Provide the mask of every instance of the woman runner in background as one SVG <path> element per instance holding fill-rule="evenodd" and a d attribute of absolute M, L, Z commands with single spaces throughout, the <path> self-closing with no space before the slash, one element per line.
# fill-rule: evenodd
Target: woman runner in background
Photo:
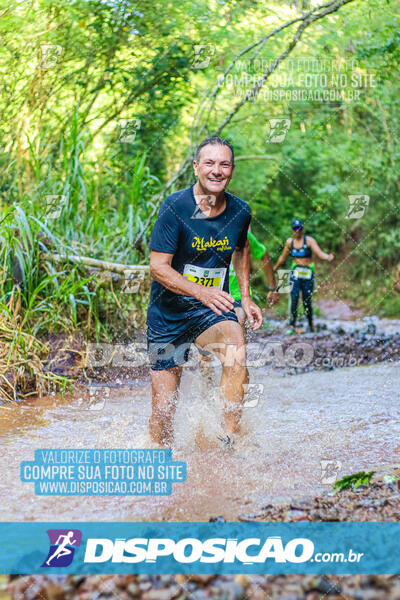
<path fill-rule="evenodd" d="M 310 332 L 316 332 L 313 323 L 312 298 L 314 287 L 315 264 L 312 260 L 313 251 L 321 260 L 333 261 L 334 257 L 333 253 L 327 254 L 322 251 L 314 238 L 303 234 L 303 222 L 296 217 L 292 222 L 293 237 L 287 239 L 283 250 L 279 258 L 274 267 L 274 273 L 284 263 L 289 255 L 293 258 L 290 269 L 290 315 L 289 328 L 287 332 L 290 335 L 294 334 L 296 325 L 297 313 L 300 291 L 302 292 L 302 298 L 305 314 L 307 318 Z"/>

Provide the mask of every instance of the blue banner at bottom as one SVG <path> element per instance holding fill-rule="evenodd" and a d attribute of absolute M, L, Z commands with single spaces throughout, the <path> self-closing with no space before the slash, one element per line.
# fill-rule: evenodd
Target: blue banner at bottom
<path fill-rule="evenodd" d="M 172 574 L 176 573 L 233 574 L 239 573 L 256 574 L 400 574 L 400 523 L 275 523 L 176 523 L 44 522 L 0 522 L 0 572 L 4 574 L 103 574 L 121 574 L 125 573 L 144 574 Z"/>

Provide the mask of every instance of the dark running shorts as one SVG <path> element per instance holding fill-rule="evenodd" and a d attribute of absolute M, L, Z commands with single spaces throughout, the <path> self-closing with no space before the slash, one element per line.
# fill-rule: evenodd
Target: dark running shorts
<path fill-rule="evenodd" d="M 178 334 L 175 329 L 169 333 L 164 331 L 161 336 L 157 334 L 148 327 L 147 338 L 150 368 L 154 370 L 166 370 L 183 364 L 188 361 L 189 357 L 190 346 L 199 335 L 216 323 L 228 320 L 238 322 L 238 320 L 234 311 L 225 312 L 221 315 L 216 314 L 210 309 L 204 306 L 204 310 L 198 311 L 193 311 L 192 316 L 186 313 Z"/>

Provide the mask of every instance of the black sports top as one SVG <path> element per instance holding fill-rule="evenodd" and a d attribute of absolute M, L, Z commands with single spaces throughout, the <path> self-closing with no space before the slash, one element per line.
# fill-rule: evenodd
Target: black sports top
<path fill-rule="evenodd" d="M 293 239 L 292 237 L 291 246 L 291 256 L 295 258 L 311 258 L 312 256 L 312 252 L 311 248 L 307 246 L 306 240 L 306 236 L 304 234 L 303 239 L 303 246 L 300 248 L 295 248 L 293 243 Z"/>
<path fill-rule="evenodd" d="M 209 287 L 216 287 L 229 293 L 229 269 L 232 255 L 236 247 L 241 248 L 245 246 L 251 215 L 251 208 L 245 201 L 225 191 L 226 206 L 224 211 L 213 217 L 208 217 L 198 209 L 193 192 L 194 184 L 189 187 L 171 194 L 161 206 L 154 227 L 148 247 L 157 252 L 172 254 L 171 266 L 188 280 Z M 153 280 L 147 318 L 148 331 L 154 341 L 168 341 L 173 333 L 176 339 L 186 331 L 195 312 L 200 320 L 208 313 L 212 313 L 211 309 L 205 306 L 198 300 L 193 297 L 173 292 L 157 281 Z"/>

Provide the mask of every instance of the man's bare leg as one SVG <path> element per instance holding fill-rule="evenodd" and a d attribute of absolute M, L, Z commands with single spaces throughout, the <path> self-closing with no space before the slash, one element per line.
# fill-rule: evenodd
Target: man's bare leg
<path fill-rule="evenodd" d="M 208 355 L 204 355 L 199 352 L 199 363 L 201 375 L 207 379 L 212 379 L 215 377 L 215 373 L 214 369 L 212 365 L 212 354 Z M 243 329 L 243 333 L 245 338 L 245 314 L 243 309 L 239 306 L 235 307 L 234 306 L 234 310 L 239 322 Z"/>
<path fill-rule="evenodd" d="M 159 371 L 155 370 L 151 370 L 152 395 L 152 413 L 149 423 L 149 429 L 152 440 L 160 445 L 170 447 L 173 440 L 173 421 L 177 403 L 178 389 L 182 373 L 182 367 L 178 366 L 173 368 Z"/>
<path fill-rule="evenodd" d="M 205 355 L 199 352 L 198 357 L 199 355 L 199 363 L 200 371 L 202 376 L 207 379 L 208 378 L 212 379 L 216 376 L 215 375 L 214 369 L 212 363 L 213 356 L 214 355 L 210 354 Z"/>
<path fill-rule="evenodd" d="M 245 357 L 245 340 L 242 326 L 238 323 L 226 320 L 215 324 L 200 335 L 195 341 L 196 345 L 213 352 L 221 362 L 222 368 L 222 374 L 220 384 L 220 391 L 224 404 L 224 415 L 222 425 L 225 432 L 229 435 L 239 432 L 244 392 L 244 385 L 248 384 L 249 378 Z"/>

